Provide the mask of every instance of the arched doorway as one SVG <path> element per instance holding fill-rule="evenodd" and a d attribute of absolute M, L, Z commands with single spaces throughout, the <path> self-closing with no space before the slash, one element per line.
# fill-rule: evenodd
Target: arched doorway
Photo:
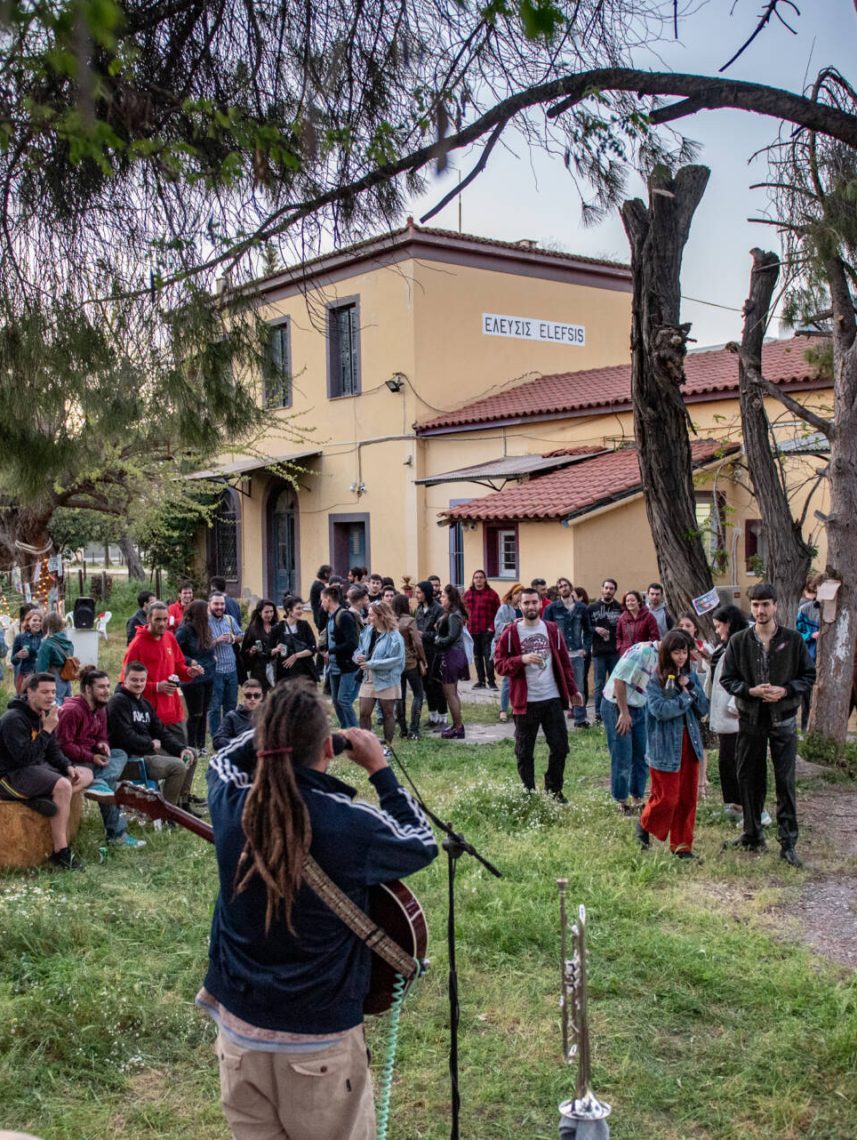
<path fill-rule="evenodd" d="M 298 592 L 297 523 L 297 496 L 292 487 L 286 485 L 272 491 L 269 501 L 269 572 L 268 576 L 272 601 L 281 606 L 284 594 Z"/>

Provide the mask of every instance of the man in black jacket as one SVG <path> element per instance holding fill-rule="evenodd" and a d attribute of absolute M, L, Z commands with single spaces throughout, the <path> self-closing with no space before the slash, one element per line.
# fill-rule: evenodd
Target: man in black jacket
<path fill-rule="evenodd" d="M 607 577 L 602 582 L 600 600 L 590 604 L 589 611 L 592 633 L 592 657 L 594 669 L 594 690 L 593 699 L 596 724 L 601 724 L 601 703 L 603 690 L 621 655 L 617 647 L 617 624 L 623 608 L 616 600 L 617 584 L 615 579 Z"/>
<path fill-rule="evenodd" d="M 353 705 L 358 689 L 358 668 L 353 659 L 358 643 L 358 630 L 354 615 L 343 606 L 339 586 L 328 586 L 322 592 L 322 605 L 327 615 L 327 672 L 330 682 L 331 695 L 341 728 L 357 727 L 357 720 Z"/>
<path fill-rule="evenodd" d="M 138 609 L 131 617 L 126 624 L 127 645 L 131 643 L 135 636 L 138 628 L 142 626 L 146 626 L 148 621 L 148 610 L 150 602 L 156 597 L 155 593 L 150 590 L 143 590 L 138 593 L 137 599 L 138 603 Z"/>
<path fill-rule="evenodd" d="M 324 564 L 318 568 L 317 576 L 310 589 L 309 601 L 314 622 L 319 634 L 326 624 L 326 614 L 321 604 L 322 591 L 328 584 L 333 571 L 331 565 Z"/>
<path fill-rule="evenodd" d="M 5 714 L 0 719 L 0 798 L 20 802 L 49 817 L 54 849 L 50 862 L 65 870 L 79 870 L 83 865 L 68 845 L 68 825 L 72 793 L 84 790 L 93 781 L 93 772 L 87 768 L 76 768 L 63 753 L 55 737 L 60 709 L 55 705 L 56 681 L 52 673 L 41 672 L 30 676 L 22 695 L 12 699 Z"/>
<path fill-rule="evenodd" d="M 233 740 L 253 727 L 253 717 L 264 697 L 264 693 L 260 682 L 250 677 L 242 686 L 242 702 L 233 710 L 226 714 L 213 738 L 213 746 L 218 752 Z"/>
<path fill-rule="evenodd" d="M 124 682 L 118 686 L 107 707 L 109 747 L 124 750 L 131 761 L 144 759 L 147 774 L 151 779 L 164 781 L 163 792 L 165 800 L 191 811 L 190 792 L 195 764 L 195 752 L 187 746 L 179 734 L 162 723 L 151 704 L 143 695 L 148 674 L 145 666 L 138 662 L 130 662 L 126 667 Z"/>
<path fill-rule="evenodd" d="M 777 804 L 777 827 L 782 859 L 796 868 L 802 865 L 795 850 L 798 834 L 795 785 L 796 735 L 796 714 L 804 694 L 809 692 L 816 676 L 815 668 L 799 632 L 777 625 L 777 595 L 771 583 L 758 583 L 748 591 L 754 625 L 733 635 L 726 650 L 721 677 L 722 686 L 735 697 L 739 715 L 737 750 L 737 774 L 743 809 L 743 833 L 739 839 L 725 845 L 760 852 L 765 846 L 761 821 L 767 787 L 767 753 L 769 745 L 774 770 Z"/>

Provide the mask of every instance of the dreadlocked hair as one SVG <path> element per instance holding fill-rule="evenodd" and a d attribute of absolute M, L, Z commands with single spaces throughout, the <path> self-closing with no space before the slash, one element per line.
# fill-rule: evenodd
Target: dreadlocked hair
<path fill-rule="evenodd" d="M 272 690 L 259 711 L 255 739 L 257 762 L 252 786 L 245 802 L 242 819 L 246 842 L 236 871 L 235 894 L 241 894 L 257 874 L 262 881 L 267 895 L 266 932 L 277 915 L 281 915 L 290 932 L 294 932 L 291 916 L 292 908 L 302 880 L 304 862 L 309 850 L 312 836 L 309 816 L 295 778 L 295 768 L 316 760 L 330 731 L 328 716 L 314 684 L 304 679 L 281 683 Z"/>

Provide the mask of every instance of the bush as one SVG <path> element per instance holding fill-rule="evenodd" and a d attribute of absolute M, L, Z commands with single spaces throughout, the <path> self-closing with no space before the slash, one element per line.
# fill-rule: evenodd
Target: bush
<path fill-rule="evenodd" d="M 845 773 L 852 778 L 857 778 L 857 744 L 853 743 L 839 744 L 831 738 L 819 732 L 814 732 L 806 735 L 801 745 L 801 754 L 804 759 L 817 764 L 837 769 Z"/>

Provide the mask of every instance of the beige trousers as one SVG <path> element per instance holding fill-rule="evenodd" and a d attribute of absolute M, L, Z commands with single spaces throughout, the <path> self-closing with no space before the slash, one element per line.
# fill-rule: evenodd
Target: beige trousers
<path fill-rule="evenodd" d="M 221 1102 L 234 1140 L 374 1140 L 376 1133 L 375 1113 L 364 1031 L 361 1025 L 346 1032 L 341 1041 L 331 1048 L 305 1053 L 277 1053 L 246 1049 L 219 1033 L 215 1047 L 220 1066 Z"/>

